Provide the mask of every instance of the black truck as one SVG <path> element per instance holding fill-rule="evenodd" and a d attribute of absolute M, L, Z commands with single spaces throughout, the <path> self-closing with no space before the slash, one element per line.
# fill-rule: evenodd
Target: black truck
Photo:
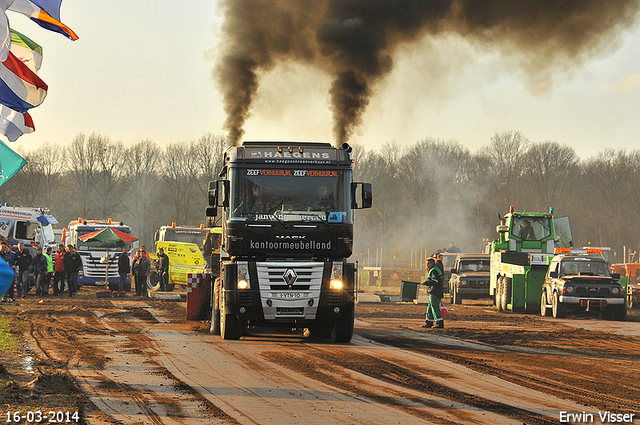
<path fill-rule="evenodd" d="M 281 327 L 291 329 L 307 329 L 313 336 L 330 336 L 336 342 L 349 342 L 353 336 L 356 266 L 346 260 L 352 255 L 354 209 L 372 207 L 371 184 L 353 182 L 351 149 L 346 143 L 340 148 L 321 142 L 247 142 L 240 146 L 228 148 L 218 180 L 210 182 L 207 217 L 216 217 L 222 228 L 222 240 L 219 275 L 212 277 L 213 284 L 211 300 L 212 317 L 211 332 L 220 334 L 225 339 L 238 339 L 251 327 Z"/>

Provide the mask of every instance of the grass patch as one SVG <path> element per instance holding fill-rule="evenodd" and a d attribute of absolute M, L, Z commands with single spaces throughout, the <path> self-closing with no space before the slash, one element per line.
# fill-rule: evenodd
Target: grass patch
<path fill-rule="evenodd" d="M 19 342 L 16 337 L 10 331 L 9 320 L 5 317 L 0 315 L 0 352 L 15 352 L 15 350 L 18 346 Z"/>

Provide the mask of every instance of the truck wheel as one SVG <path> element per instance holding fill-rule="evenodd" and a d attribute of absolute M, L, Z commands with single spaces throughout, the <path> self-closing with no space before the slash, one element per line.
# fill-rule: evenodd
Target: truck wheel
<path fill-rule="evenodd" d="M 354 307 L 350 306 L 343 314 L 339 319 L 332 323 L 331 328 L 331 338 L 334 342 L 339 343 L 347 343 L 352 339 L 354 327 Z"/>
<path fill-rule="evenodd" d="M 543 292 L 541 296 L 541 310 L 540 312 L 542 317 L 549 316 L 551 312 L 550 313 L 550 309 L 547 306 L 547 300 L 546 291 L 543 290 Z"/>
<path fill-rule="evenodd" d="M 159 281 L 158 274 L 155 270 L 152 270 L 149 274 L 147 278 L 147 289 L 152 292 L 156 292 L 160 290 L 160 285 Z"/>
<path fill-rule="evenodd" d="M 495 306 L 498 311 L 502 311 L 502 306 L 501 302 L 502 294 L 503 276 L 499 276 L 496 281 L 496 285 L 494 297 Z"/>
<path fill-rule="evenodd" d="M 211 320 L 210 333 L 217 335 L 221 335 L 220 328 L 220 308 L 219 304 L 221 285 L 221 278 L 217 277 L 214 282 L 213 287 L 211 291 L 211 297 L 210 302 L 212 314 L 211 315 Z"/>
<path fill-rule="evenodd" d="M 552 300 L 552 314 L 554 318 L 562 318 L 566 316 L 566 306 L 562 305 L 559 301 L 559 297 L 557 293 L 554 293 Z"/>
<path fill-rule="evenodd" d="M 627 310 L 625 305 L 619 305 L 621 306 L 617 306 L 611 307 L 611 315 L 614 321 L 624 321 L 626 318 L 627 314 Z"/>
<path fill-rule="evenodd" d="M 308 329 L 309 331 L 309 336 L 313 338 L 327 338 L 331 337 L 331 333 L 332 325 L 324 323 L 318 324 L 310 325 Z"/>
<path fill-rule="evenodd" d="M 232 314 L 228 314 L 226 310 L 225 303 L 225 297 L 224 292 L 222 292 L 220 302 L 220 311 L 219 315 L 220 319 L 220 334 L 224 340 L 237 340 L 241 337 L 242 331 L 239 320 Z"/>
<path fill-rule="evenodd" d="M 455 304 L 460 305 L 462 302 L 462 298 L 461 294 L 458 293 L 457 290 L 454 289 L 452 294 L 453 298 L 453 304 Z"/>
<path fill-rule="evenodd" d="M 501 305 L 502 311 L 508 311 L 508 305 L 511 300 L 511 293 L 512 279 L 503 276 L 502 284 L 501 299 Z"/>

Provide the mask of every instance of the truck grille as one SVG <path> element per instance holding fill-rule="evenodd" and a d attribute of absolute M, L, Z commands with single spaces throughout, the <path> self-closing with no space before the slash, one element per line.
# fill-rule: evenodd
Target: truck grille
<path fill-rule="evenodd" d="M 94 278 L 101 280 L 105 279 L 106 268 L 107 264 L 100 263 L 101 256 L 92 256 L 86 253 L 80 253 L 83 264 L 83 272 L 85 277 Z M 109 267 L 108 270 L 110 279 L 118 276 L 118 270 L 117 257 L 109 259 L 108 263 Z"/>
<path fill-rule="evenodd" d="M 271 263 L 257 263 L 258 278 L 261 285 L 266 284 L 270 290 L 319 290 L 322 282 L 323 263 L 308 263 L 290 264 L 286 265 Z M 283 278 L 288 269 L 292 269 L 297 277 L 292 285 L 288 285 Z"/>
<path fill-rule="evenodd" d="M 597 297 L 611 294 L 610 287 L 597 287 L 591 286 L 589 287 L 581 286 L 576 288 L 576 295 L 587 297 Z"/>

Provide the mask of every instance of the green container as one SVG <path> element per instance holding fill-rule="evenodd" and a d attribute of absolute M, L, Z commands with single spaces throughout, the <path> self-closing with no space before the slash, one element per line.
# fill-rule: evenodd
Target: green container
<path fill-rule="evenodd" d="M 421 284 L 420 282 L 401 281 L 401 302 L 411 302 L 418 298 L 419 288 Z"/>

